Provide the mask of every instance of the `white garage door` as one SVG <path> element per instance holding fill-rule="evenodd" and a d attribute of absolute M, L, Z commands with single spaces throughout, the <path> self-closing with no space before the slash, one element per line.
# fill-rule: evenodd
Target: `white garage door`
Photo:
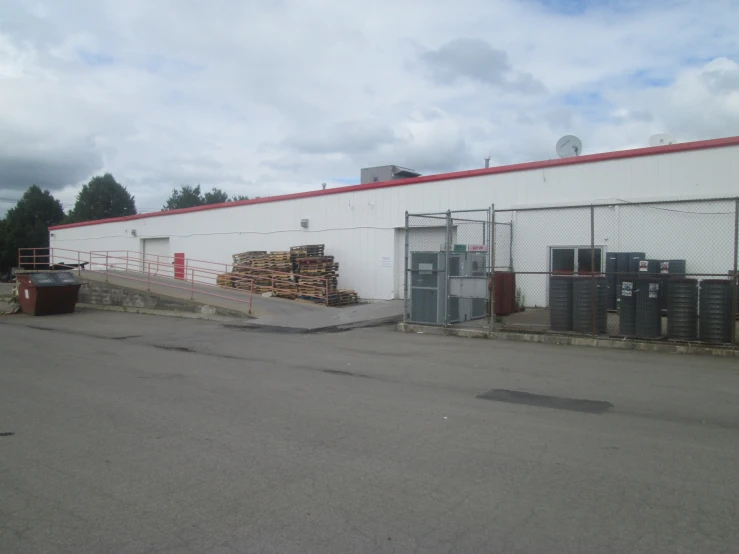
<path fill-rule="evenodd" d="M 409 251 L 438 251 L 442 250 L 445 243 L 446 227 L 426 227 L 418 228 L 414 227 L 411 231 L 411 237 L 409 243 Z M 405 228 L 398 228 L 395 233 L 395 299 L 404 299 L 404 275 L 405 253 Z M 453 234 L 452 241 L 456 240 L 457 231 L 456 227 L 452 229 Z"/>
<path fill-rule="evenodd" d="M 152 275 L 165 276 L 169 277 L 174 275 L 173 259 L 170 256 L 169 237 L 163 238 L 154 238 L 142 239 L 142 251 L 144 262 L 144 266 L 143 270 L 147 272 L 149 264 L 151 264 L 151 271 Z"/>

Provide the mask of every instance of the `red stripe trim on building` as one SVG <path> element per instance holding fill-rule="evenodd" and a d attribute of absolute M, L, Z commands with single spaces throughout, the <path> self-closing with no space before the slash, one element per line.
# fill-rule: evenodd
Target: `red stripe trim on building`
<path fill-rule="evenodd" d="M 140 219 L 173 215 L 248 205 L 283 201 L 313 197 L 378 189 L 481 176 L 550 168 L 563 166 L 656 155 L 717 148 L 739 145 L 739 136 L 733 137 L 683 143 L 664 146 L 652 147 L 586 155 L 575 157 L 522 163 L 497 167 L 469 170 L 375 183 L 352 185 L 324 190 L 311 191 L 270 197 L 157 212 L 54 226 L 48 230 L 57 230 L 108 223 L 130 221 Z"/>

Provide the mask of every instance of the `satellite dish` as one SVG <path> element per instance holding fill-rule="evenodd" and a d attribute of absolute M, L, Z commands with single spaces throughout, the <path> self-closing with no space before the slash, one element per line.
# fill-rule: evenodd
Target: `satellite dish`
<path fill-rule="evenodd" d="M 556 148 L 557 155 L 561 158 L 565 158 L 577 156 L 582 152 L 582 143 L 580 139 L 573 135 L 567 135 L 562 137 L 557 141 Z"/>
<path fill-rule="evenodd" d="M 650 137 L 649 142 L 650 146 L 655 147 L 660 146 L 664 146 L 669 145 L 675 143 L 675 138 L 673 135 L 666 133 L 659 133 L 661 134 L 656 134 Z"/>

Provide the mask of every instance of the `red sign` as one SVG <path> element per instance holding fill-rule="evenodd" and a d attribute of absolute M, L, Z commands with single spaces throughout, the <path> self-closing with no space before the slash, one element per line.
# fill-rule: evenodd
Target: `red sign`
<path fill-rule="evenodd" d="M 488 245 L 468 245 L 467 249 L 468 249 L 469 252 L 487 252 L 488 250 Z"/>

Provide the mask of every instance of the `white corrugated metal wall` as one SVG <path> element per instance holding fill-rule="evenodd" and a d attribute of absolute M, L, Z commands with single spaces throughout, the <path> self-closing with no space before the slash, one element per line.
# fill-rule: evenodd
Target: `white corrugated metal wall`
<path fill-rule="evenodd" d="M 733 196 L 739 179 L 739 146 L 679 152 L 534 169 L 331 194 L 107 223 L 54 229 L 50 241 L 52 247 L 83 251 L 120 250 L 140 250 L 140 238 L 169 237 L 170 252 L 184 252 L 188 258 L 230 263 L 232 253 L 248 250 L 285 250 L 294 245 L 320 243 L 340 262 L 340 286 L 355 289 L 365 299 L 392 299 L 402 293 L 402 269 L 398 249 L 405 213 L 443 212 L 449 209 L 484 209 L 495 203 L 497 209 L 550 204 L 669 198 Z M 555 217 L 547 229 L 554 243 L 589 244 L 589 226 L 570 226 Z M 514 244 L 514 265 L 527 263 L 525 255 L 547 260 L 547 243 L 531 246 Z M 301 229 L 300 222 L 304 218 L 309 220 L 309 229 Z M 514 238 L 526 235 L 514 229 Z M 609 227 L 602 233 L 613 234 Z"/>

